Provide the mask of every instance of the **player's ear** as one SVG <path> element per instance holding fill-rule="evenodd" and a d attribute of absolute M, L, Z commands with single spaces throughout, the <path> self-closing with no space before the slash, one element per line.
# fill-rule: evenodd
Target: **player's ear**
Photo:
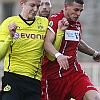
<path fill-rule="evenodd" d="M 65 11 L 66 9 L 67 11 L 68 4 L 64 4 Z"/>
<path fill-rule="evenodd" d="M 20 5 L 22 6 L 24 2 L 23 0 L 20 0 Z"/>

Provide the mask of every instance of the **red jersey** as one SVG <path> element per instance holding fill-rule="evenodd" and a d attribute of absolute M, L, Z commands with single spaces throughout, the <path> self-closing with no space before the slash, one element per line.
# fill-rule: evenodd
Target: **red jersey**
<path fill-rule="evenodd" d="M 65 32 L 64 33 L 64 34 L 61 45 L 59 52 L 63 54 L 63 55 L 72 56 L 68 61 L 69 63 L 69 69 L 65 70 L 62 67 L 61 69 L 56 59 L 53 61 L 47 60 L 49 59 L 45 56 L 42 63 L 42 71 L 43 77 L 46 77 L 46 79 L 54 79 L 64 76 L 66 76 L 75 72 L 80 71 L 80 72 L 83 71 L 81 68 L 80 64 L 78 64 L 77 57 L 78 47 L 79 41 L 81 37 L 81 25 L 79 21 L 73 22 L 68 20 L 69 24 L 69 26 Z M 58 21 L 62 19 L 64 16 L 62 9 L 59 13 L 52 15 L 49 19 L 49 29 L 56 35 L 58 27 Z"/>

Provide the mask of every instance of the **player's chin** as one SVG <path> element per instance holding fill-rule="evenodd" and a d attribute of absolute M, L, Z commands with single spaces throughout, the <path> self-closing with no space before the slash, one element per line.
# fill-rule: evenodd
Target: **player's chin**
<path fill-rule="evenodd" d="M 78 17 L 75 17 L 71 20 L 75 22 L 78 20 Z"/>

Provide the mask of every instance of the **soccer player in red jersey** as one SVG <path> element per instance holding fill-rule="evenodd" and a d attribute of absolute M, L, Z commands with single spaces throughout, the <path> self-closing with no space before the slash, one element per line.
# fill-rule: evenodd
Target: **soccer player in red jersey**
<path fill-rule="evenodd" d="M 94 60 L 99 61 L 100 59 L 100 53 L 96 51 L 89 46 L 83 41 L 81 36 L 82 30 L 81 24 L 78 20 L 79 17 L 84 8 L 84 1 L 82 0 L 65 0 L 64 7 L 65 8 L 56 14 L 52 15 L 49 19 L 49 29 L 48 29 L 44 44 L 44 47 L 47 52 L 46 55 L 43 60 L 42 67 L 42 73 L 45 73 L 46 83 L 46 88 L 47 98 L 43 100 L 69 100 L 72 98 L 76 99 L 77 100 L 100 100 L 100 95 L 98 92 L 98 91 L 84 71 L 78 62 L 77 58 L 77 54 L 78 50 L 81 52 L 86 54 L 92 56 Z M 67 26 L 67 29 L 63 31 L 63 36 L 62 36 L 62 32 L 57 30 L 59 26 L 58 24 L 59 22 L 63 22 L 63 24 L 61 25 Z M 62 37 L 62 40 L 63 41 L 59 41 L 60 37 Z M 64 23 L 66 20 L 64 19 L 67 19 L 68 22 Z M 56 42 L 56 47 L 55 44 L 55 40 Z M 59 37 L 58 35 L 59 33 Z"/>
<path fill-rule="evenodd" d="M 41 0 L 41 4 L 39 8 L 39 11 L 38 14 L 39 16 L 48 18 L 50 16 L 50 13 L 52 9 L 51 2 L 50 0 Z M 46 100 L 47 96 L 46 96 L 46 79 L 45 79 L 45 73 L 42 73 L 42 79 L 41 79 L 42 81 L 41 81 L 41 90 L 44 91 L 42 92 L 41 100 Z M 63 20 L 59 22 L 59 24 L 58 24 L 60 27 L 58 27 L 59 28 L 59 31 L 58 32 L 61 31 L 62 32 L 62 30 L 65 30 L 67 28 L 67 26 L 65 27 L 64 25 L 61 24 L 68 24 L 68 21 L 66 19 L 64 21 Z M 56 44 L 56 41 L 55 41 L 54 46 Z M 59 34 L 59 33 L 56 33 Z M 65 22 L 63 23 L 63 22 Z M 62 33 L 62 34 L 64 34 Z M 62 26 L 61 25 L 62 25 Z M 61 34 L 60 34 L 61 35 Z"/>

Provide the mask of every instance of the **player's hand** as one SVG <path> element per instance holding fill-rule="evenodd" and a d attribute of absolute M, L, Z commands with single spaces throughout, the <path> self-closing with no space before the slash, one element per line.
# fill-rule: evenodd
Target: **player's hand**
<path fill-rule="evenodd" d="M 15 32 L 16 33 L 17 26 L 14 22 L 10 24 L 9 23 L 8 27 L 10 34 L 11 37 L 14 37 Z"/>
<path fill-rule="evenodd" d="M 67 56 L 61 55 L 57 57 L 57 62 L 59 63 L 60 67 L 66 70 L 69 68 L 68 58 L 69 59 L 73 56 Z"/>
<path fill-rule="evenodd" d="M 64 31 L 68 28 L 69 24 L 69 23 L 66 18 L 61 18 L 63 19 L 59 21 L 58 24 L 58 29 L 62 31 Z"/>
<path fill-rule="evenodd" d="M 100 62 L 100 51 L 96 57 L 93 57 L 93 58 L 96 62 Z"/>

